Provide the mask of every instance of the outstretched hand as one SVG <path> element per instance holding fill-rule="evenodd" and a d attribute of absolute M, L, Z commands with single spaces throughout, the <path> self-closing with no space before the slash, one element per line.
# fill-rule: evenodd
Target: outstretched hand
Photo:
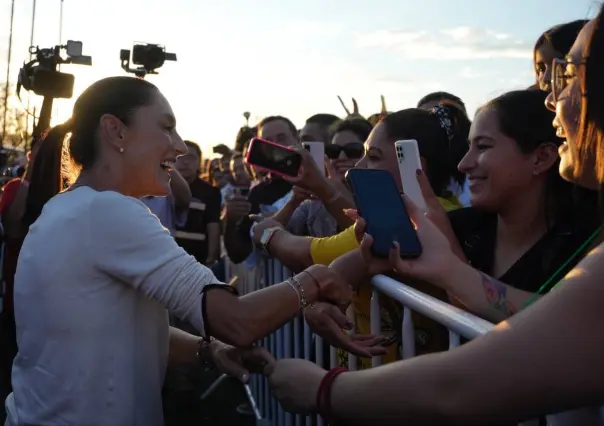
<path fill-rule="evenodd" d="M 345 314 L 337 307 L 331 304 L 325 303 L 318 303 L 311 307 L 305 308 L 304 315 L 307 323 L 312 330 L 332 346 L 340 348 L 355 355 L 363 357 L 371 357 L 387 354 L 387 349 L 379 345 L 386 339 L 382 336 L 350 334 L 343 330 L 349 330 L 354 326 L 350 322 Z"/>
<path fill-rule="evenodd" d="M 262 374 L 276 361 L 272 355 L 264 348 L 256 347 L 241 349 L 217 341 L 211 343 L 212 359 L 217 369 L 223 373 L 239 379 L 243 383 L 249 382 L 250 373 L 258 374 Z"/>

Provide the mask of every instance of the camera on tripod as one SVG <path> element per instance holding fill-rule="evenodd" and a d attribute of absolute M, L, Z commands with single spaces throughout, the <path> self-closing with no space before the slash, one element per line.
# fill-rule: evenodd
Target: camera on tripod
<path fill-rule="evenodd" d="M 163 66 L 166 61 L 177 61 L 176 53 L 167 53 L 164 46 L 156 44 L 138 43 L 133 46 L 132 53 L 132 63 L 140 66 L 137 68 L 130 68 L 130 61 L 131 51 L 123 48 L 120 52 L 121 67 L 127 72 L 132 73 L 139 77 L 143 78 L 148 74 L 157 74 L 156 70 Z"/>
<path fill-rule="evenodd" d="M 79 41 L 68 41 L 66 45 L 58 45 L 53 48 L 41 49 L 36 46 L 30 47 L 29 51 L 31 55 L 35 55 L 35 58 L 29 62 L 24 64 L 19 73 L 17 88 L 17 95 L 19 95 L 21 87 L 40 96 L 51 98 L 61 98 L 68 99 L 72 97 L 75 78 L 72 74 L 64 73 L 57 71 L 58 64 L 71 64 L 92 66 L 92 57 L 82 55 L 82 50 L 83 44 Z M 62 49 L 66 51 L 65 59 L 61 54 Z"/>

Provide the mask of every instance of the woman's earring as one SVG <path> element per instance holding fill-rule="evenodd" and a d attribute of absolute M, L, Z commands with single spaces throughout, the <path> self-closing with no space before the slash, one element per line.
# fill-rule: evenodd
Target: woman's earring
<path fill-rule="evenodd" d="M 120 147 L 119 150 L 120 153 L 124 153 L 124 148 L 122 147 Z"/>

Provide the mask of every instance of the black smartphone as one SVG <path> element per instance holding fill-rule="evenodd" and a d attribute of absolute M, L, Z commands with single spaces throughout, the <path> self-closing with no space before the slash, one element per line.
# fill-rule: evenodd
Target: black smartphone
<path fill-rule="evenodd" d="M 389 172 L 384 170 L 358 169 L 352 168 L 346 174 L 346 180 L 352 192 L 359 215 L 366 221 L 366 232 L 373 237 L 374 241 L 372 251 L 376 257 L 387 258 L 394 240 L 400 245 L 400 253 L 402 258 L 415 258 L 420 256 L 423 251 L 414 226 L 408 214 L 403 200 L 396 185 L 395 180 Z"/>
<path fill-rule="evenodd" d="M 302 156 L 292 148 L 278 144 L 274 142 L 258 138 L 253 138 L 250 143 L 246 157 L 246 162 L 258 168 L 278 175 L 292 177 L 298 176 L 302 160 Z"/>

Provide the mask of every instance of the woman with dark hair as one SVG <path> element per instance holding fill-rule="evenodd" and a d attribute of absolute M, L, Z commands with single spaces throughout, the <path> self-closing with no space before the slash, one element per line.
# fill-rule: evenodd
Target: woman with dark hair
<path fill-rule="evenodd" d="M 600 227 L 596 192 L 578 188 L 560 178 L 558 170 L 559 159 L 558 148 L 562 143 L 551 124 L 555 115 L 543 107 L 547 93 L 536 90 L 521 90 L 507 93 L 489 102 L 478 110 L 470 132 L 470 150 L 459 165 L 459 170 L 468 175 L 472 207 L 452 212 L 448 215 L 459 244 L 466 258 L 473 267 L 510 286 L 488 286 L 472 289 L 465 287 L 463 291 L 447 288 L 468 310 L 493 322 L 501 321 L 517 312 L 548 291 L 583 258 L 589 245 L 598 234 Z"/>
<path fill-rule="evenodd" d="M 394 143 L 399 140 L 410 139 L 417 140 L 422 167 L 433 191 L 438 197 L 437 203 L 448 211 L 462 207 L 457 200 L 447 189 L 452 175 L 457 172 L 457 165 L 468 150 L 468 134 L 470 123 L 465 113 L 454 106 L 438 106 L 429 111 L 418 109 L 408 109 L 389 114 L 374 128 L 365 144 L 365 154 L 356 166 L 360 168 L 387 170 L 394 178 L 402 193 L 402 185 Z M 255 241 L 264 245 L 265 250 L 293 270 L 299 270 L 313 264 L 328 265 L 339 257 L 358 248 L 359 244 L 353 225 L 330 238 L 308 238 L 292 235 L 274 220 L 269 219 L 259 223 L 254 229 Z M 350 345 L 350 340 L 336 327 L 326 331 L 318 328 L 318 317 L 322 319 L 324 310 L 334 311 L 331 307 L 323 305 L 306 311 L 307 322 L 330 343 L 339 343 L 340 347 L 352 353 L 363 356 L 384 353 L 382 348 L 361 347 L 357 344 Z M 361 273 L 349 279 L 357 291 L 353 307 L 356 317 L 357 332 L 370 333 L 369 316 L 371 289 L 368 276 Z M 388 354 L 384 360 L 391 362 L 398 358 L 398 341 L 395 337 L 399 326 L 400 308 L 390 299 L 384 299 L 383 332 L 393 337 L 388 343 Z M 425 331 L 426 338 L 418 347 L 418 352 L 426 352 L 439 348 L 443 329 L 424 317 L 415 319 L 417 327 Z M 318 187 L 323 181 L 318 173 L 314 173 L 298 183 L 312 192 L 325 190 Z M 439 289 L 435 296 L 446 297 Z M 338 341 L 336 336 L 345 337 L 345 342 Z M 310 169 L 312 158 L 304 167 Z M 346 265 L 355 271 L 355 265 Z M 270 233 L 271 239 L 262 238 Z M 368 346 L 373 340 L 362 343 Z"/>
<path fill-rule="evenodd" d="M 287 282 L 239 298 L 231 287 L 218 282 L 211 271 L 185 252 L 138 198 L 149 195 L 166 196 L 169 191 L 171 167 L 187 148 L 175 129 L 176 121 L 170 105 L 158 89 L 146 80 L 128 77 L 114 77 L 98 81 L 85 90 L 74 104 L 73 115 L 61 130 L 70 133 L 69 154 L 73 163 L 80 168 L 79 174 L 70 174 L 62 158 L 63 140 L 57 137 L 52 156 L 36 158 L 36 168 L 45 169 L 49 182 L 40 199 L 49 199 L 27 234 L 19 258 L 15 282 L 15 314 L 19 350 L 12 370 L 13 392 L 6 400 L 8 426 L 40 424 L 162 425 L 161 391 L 168 361 L 178 363 L 215 362 L 219 368 L 247 381 L 249 374 L 241 363 L 249 359 L 251 369 L 272 360 L 265 351 L 239 350 L 229 345 L 246 348 L 297 315 L 301 307 L 323 298 L 345 307 L 352 295 L 348 286 L 329 268 L 313 266 Z M 168 312 L 192 324 L 203 339 L 168 327 Z M 64 191 L 72 176 L 75 182 Z"/>
<path fill-rule="evenodd" d="M 295 235 L 317 237 L 328 237 L 338 233 L 338 223 L 321 201 L 313 198 L 311 193 L 295 185 L 291 198 L 279 212 L 274 215 L 273 219 L 284 225 L 288 231 Z M 329 168 L 334 175 L 329 177 L 333 180 L 339 180 L 343 192 L 345 173 L 357 163 L 364 154 L 364 143 L 371 131 L 372 127 L 367 121 L 359 119 L 340 121 L 333 133 L 331 143 L 325 146 L 325 153 L 329 163 Z"/>
<path fill-rule="evenodd" d="M 586 20 L 577 20 L 570 22 L 554 26 L 543 33 L 536 42 L 533 51 L 533 60 L 537 86 L 542 90 L 547 92 L 551 91 L 551 66 L 554 59 L 563 59 L 571 48 L 580 31 L 588 21 Z"/>
<path fill-rule="evenodd" d="M 604 322 L 604 285 L 604 254 L 600 236 L 594 243 L 595 248 L 548 294 L 531 306 L 500 324 L 484 336 L 446 353 L 429 355 L 360 372 L 333 371 L 329 374 L 314 364 L 301 360 L 282 360 L 267 370 L 274 394 L 288 410 L 300 412 L 318 412 L 332 424 L 363 425 L 368 424 L 463 425 L 511 424 L 551 413 L 588 406 L 604 405 L 604 362 L 604 336 L 597 327 Z M 597 18 L 584 27 L 569 54 L 569 60 L 560 69 L 565 78 L 557 79 L 547 103 L 548 107 L 557 111 L 556 122 L 559 136 L 567 138 L 560 148 L 560 174 L 565 179 L 591 189 L 604 190 L 604 97 L 604 6 Z M 424 251 L 418 260 L 403 261 L 394 248 L 388 269 L 395 267 L 399 273 L 418 275 L 431 282 L 481 284 L 486 276 L 458 259 L 451 251 L 448 240 L 412 203 L 408 202 Z M 591 419 L 571 419 L 565 424 L 588 425 L 601 424 L 600 408 L 596 408 Z M 370 241 L 363 243 L 364 257 L 374 272 L 385 271 L 369 254 Z"/>

